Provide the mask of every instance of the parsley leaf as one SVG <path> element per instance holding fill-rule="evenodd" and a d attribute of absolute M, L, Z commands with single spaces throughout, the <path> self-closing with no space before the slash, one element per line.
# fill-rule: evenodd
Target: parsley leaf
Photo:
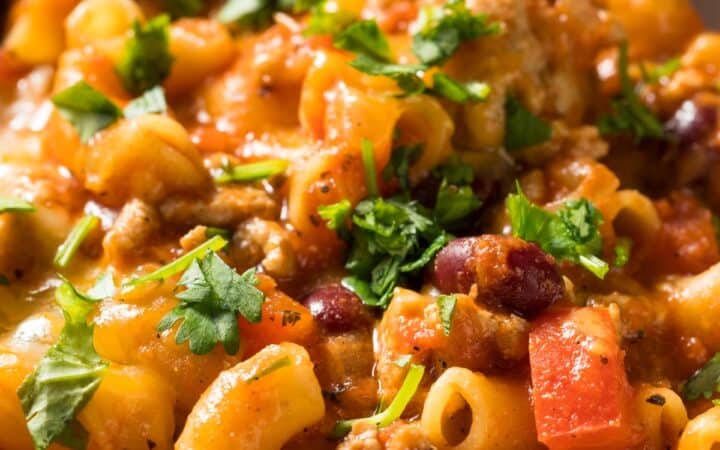
<path fill-rule="evenodd" d="M 130 102 L 124 109 L 124 117 L 130 119 L 147 114 L 156 113 L 162 113 L 166 112 L 168 108 L 166 102 L 163 88 L 159 86 L 156 86 L 146 91 L 139 97 Z"/>
<path fill-rule="evenodd" d="M 558 259 L 571 261 L 586 268 L 599 278 L 604 278 L 609 268 L 608 264 L 597 256 L 602 252 L 602 238 L 599 231 L 599 226 L 602 222 L 602 217 L 597 209 L 587 199 L 569 200 L 556 212 L 550 212 L 531 203 L 524 195 L 518 183 L 518 193 L 509 195 L 506 201 L 506 205 L 509 215 L 514 235 L 528 241 L 535 242 L 546 252 Z"/>
<path fill-rule="evenodd" d="M 76 225 L 72 229 L 64 242 L 58 248 L 53 262 L 56 267 L 62 268 L 66 268 L 70 261 L 73 257 L 82 243 L 91 231 L 92 232 L 100 223 L 99 217 L 87 215 L 80 219 Z"/>
<path fill-rule="evenodd" d="M 222 342 L 226 353 L 233 355 L 239 351 L 240 338 L 237 317 L 238 313 L 252 323 L 258 323 L 261 319 L 261 308 L 265 297 L 263 293 L 255 287 L 259 283 L 252 268 L 240 275 L 230 267 L 214 252 L 209 252 L 202 260 L 194 259 L 177 284 L 188 288 L 175 296 L 182 302 L 163 318 L 158 325 L 158 331 L 168 330 L 178 321 L 183 320 L 176 334 L 176 341 L 179 345 L 189 340 L 189 347 L 192 352 L 200 355 L 209 353 L 218 342 Z"/>
<path fill-rule="evenodd" d="M 437 72 L 433 76 L 433 86 L 430 92 L 439 97 L 458 103 L 462 103 L 483 101 L 487 99 L 490 93 L 490 88 L 488 84 L 480 82 L 473 81 L 466 83 L 462 83 L 451 78 L 445 74 Z"/>
<path fill-rule="evenodd" d="M 276 159 L 267 160 L 244 164 L 237 165 L 226 168 L 220 173 L 214 177 L 214 182 L 220 184 L 234 182 L 251 182 L 260 180 L 283 173 L 287 170 L 289 164 L 288 160 Z"/>
<path fill-rule="evenodd" d="M 467 7 L 464 0 L 449 0 L 440 8 L 427 7 L 421 10 L 420 14 L 421 30 L 413 36 L 412 48 L 414 53 L 422 63 L 430 66 L 442 64 L 454 54 L 462 42 L 472 40 L 482 36 L 497 34 L 501 31 L 498 23 L 488 23 L 487 16 L 480 14 L 474 14 Z"/>
<path fill-rule="evenodd" d="M 122 111 L 102 93 L 83 81 L 80 81 L 53 96 L 52 101 L 62 116 L 70 122 L 76 129 L 83 143 L 87 143 L 95 133 L 106 128 L 123 116 Z"/>
<path fill-rule="evenodd" d="M 35 448 L 42 450 L 47 449 L 52 442 L 59 442 L 77 449 L 85 448 L 87 434 L 80 424 L 75 421 L 75 416 L 87 403 L 100 385 L 103 373 L 109 363 L 101 359 L 93 347 L 93 327 L 87 324 L 87 316 L 94 308 L 94 299 L 80 293 L 67 281 L 63 281 L 55 292 L 56 300 L 64 311 L 65 323 L 57 343 L 50 348 L 37 365 L 33 373 L 27 377 L 17 391 Z"/>
<path fill-rule="evenodd" d="M 164 0 L 164 4 L 165 8 L 173 18 L 190 17 L 198 15 L 204 7 L 203 0 Z"/>
<path fill-rule="evenodd" d="M 663 126 L 647 107 L 641 101 L 630 78 L 628 68 L 628 45 L 626 41 L 620 46 L 618 67 L 622 92 L 611 101 L 612 114 L 601 118 L 598 124 L 599 131 L 603 134 L 617 134 L 628 133 L 634 135 L 637 141 L 647 138 L 661 139 L 665 138 Z"/>
<path fill-rule="evenodd" d="M 505 107 L 506 115 L 505 138 L 505 148 L 509 151 L 513 151 L 543 143 L 552 137 L 552 129 L 549 123 L 536 116 L 529 111 L 524 106 L 517 98 L 511 96 L 507 98 Z"/>
<path fill-rule="evenodd" d="M 441 321 L 442 321 L 443 331 L 446 336 L 450 335 L 452 324 L 452 320 L 457 302 L 457 297 L 454 295 L 440 295 L 437 299 L 437 303 L 439 310 Z"/>
<path fill-rule="evenodd" d="M 368 193 L 372 197 L 377 197 L 379 194 L 379 189 L 377 181 L 377 176 L 372 142 L 364 138 L 361 144 L 361 152 Z"/>
<path fill-rule="evenodd" d="M 352 213 L 352 206 L 349 200 L 343 198 L 343 200 L 334 204 L 318 206 L 318 215 L 327 222 L 328 228 L 337 232 L 342 237 L 346 238 L 349 232 L 348 227 L 348 221 Z"/>
<path fill-rule="evenodd" d="M 411 364 L 406 376 L 400 388 L 392 401 L 385 410 L 372 416 L 366 418 L 338 421 L 331 433 L 332 438 L 341 438 L 350 432 L 354 423 L 360 422 L 373 424 L 380 428 L 386 427 L 396 420 L 400 418 L 405 409 L 416 393 L 424 374 L 425 368 L 421 365 Z"/>
<path fill-rule="evenodd" d="M 161 83 L 170 74 L 173 58 L 169 51 L 169 28 L 170 20 L 167 15 L 160 15 L 142 25 L 136 21 L 133 25 L 133 35 L 126 44 L 116 70 L 121 79 L 126 90 L 134 94 L 139 94 Z"/>
<path fill-rule="evenodd" d="M 613 265 L 616 267 L 624 267 L 628 263 L 630 259 L 632 246 L 632 242 L 629 238 L 625 237 L 621 237 L 617 239 L 617 243 L 614 249 L 614 260 Z"/>
<path fill-rule="evenodd" d="M 338 4 L 334 2 L 322 1 L 312 6 L 308 25 L 304 32 L 305 36 L 314 35 L 323 35 L 321 34 L 335 35 L 339 33 L 347 27 L 357 19 L 356 15 L 351 12 L 337 8 Z"/>
<path fill-rule="evenodd" d="M 338 48 L 369 57 L 376 61 L 388 63 L 392 61 L 392 57 L 389 45 L 387 39 L 374 20 L 364 20 L 352 24 L 334 37 L 333 44 Z"/>
<path fill-rule="evenodd" d="M 703 397 L 710 400 L 714 392 L 717 392 L 720 386 L 720 353 L 716 353 L 703 367 L 693 374 L 684 386 L 682 391 L 683 397 L 687 400 L 694 400 Z"/>
<path fill-rule="evenodd" d="M 4 197 L 0 197 L 0 213 L 11 212 L 28 213 L 36 211 L 35 206 L 31 203 L 20 199 Z"/>
<path fill-rule="evenodd" d="M 433 176 L 442 180 L 438 190 L 433 215 L 441 225 L 448 226 L 469 215 L 481 206 L 482 202 L 473 191 L 474 174 L 472 168 L 464 163 L 458 158 L 454 158 L 447 163 L 433 170 Z"/>

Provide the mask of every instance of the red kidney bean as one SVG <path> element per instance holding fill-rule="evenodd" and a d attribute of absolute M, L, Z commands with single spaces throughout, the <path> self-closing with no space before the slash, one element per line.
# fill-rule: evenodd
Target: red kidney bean
<path fill-rule="evenodd" d="M 488 305 L 511 311 L 523 317 L 532 317 L 560 299 L 565 295 L 564 282 L 553 258 L 545 253 L 536 245 L 514 237 L 497 235 L 484 235 L 477 237 L 467 237 L 453 240 L 436 255 L 432 271 L 436 287 L 444 293 L 469 293 L 473 285 L 477 285 L 477 300 Z"/>
<path fill-rule="evenodd" d="M 362 303 L 357 295 L 341 286 L 333 284 L 317 288 L 306 297 L 303 302 L 317 322 L 328 331 L 334 333 L 346 332 L 367 327 L 372 324 L 373 318 L 370 312 Z"/>
<path fill-rule="evenodd" d="M 717 120 L 717 108 L 713 105 L 703 105 L 691 100 L 686 100 L 667 123 L 665 127 L 669 134 L 675 137 L 681 146 L 685 146 L 690 145 L 699 141 L 703 138 L 715 127 Z"/>

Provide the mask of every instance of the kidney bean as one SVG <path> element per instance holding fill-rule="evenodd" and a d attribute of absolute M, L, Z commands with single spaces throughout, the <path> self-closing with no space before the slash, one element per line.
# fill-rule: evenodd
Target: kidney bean
<path fill-rule="evenodd" d="M 373 318 L 370 312 L 362 303 L 358 296 L 341 286 L 334 284 L 320 287 L 311 292 L 303 301 L 304 305 L 309 309 L 314 319 L 329 332 L 338 333 L 350 331 L 367 327 L 372 324 Z"/>
<path fill-rule="evenodd" d="M 536 245 L 514 237 L 497 235 L 481 235 L 483 236 L 455 239 L 436 255 L 432 271 L 435 285 L 443 293 L 469 293 L 473 285 L 477 285 L 477 300 L 488 305 L 511 311 L 525 318 L 534 316 L 564 296 L 565 289 L 562 277 L 553 258 L 545 253 Z"/>
<path fill-rule="evenodd" d="M 682 146 L 687 146 L 697 142 L 703 138 L 715 127 L 717 120 L 717 108 L 713 105 L 703 105 L 691 100 L 686 100 L 665 125 L 666 130 L 677 139 L 678 143 Z"/>

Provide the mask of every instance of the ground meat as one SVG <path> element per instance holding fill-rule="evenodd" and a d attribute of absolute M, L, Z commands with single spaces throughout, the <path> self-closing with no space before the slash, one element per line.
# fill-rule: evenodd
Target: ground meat
<path fill-rule="evenodd" d="M 103 241 L 103 248 L 112 261 L 117 261 L 141 253 L 152 236 L 160 229 L 161 223 L 155 208 L 142 200 L 133 199 L 124 206 Z"/>
<path fill-rule="evenodd" d="M 386 428 L 380 430 L 374 425 L 361 422 L 354 424 L 351 432 L 338 447 L 338 450 L 435 450 L 436 448 L 429 440 L 420 426 L 416 423 L 406 423 L 401 421 L 393 424 Z"/>
<path fill-rule="evenodd" d="M 279 211 L 279 205 L 264 190 L 251 186 L 233 186 L 215 190 L 208 198 L 180 197 L 171 197 L 160 204 L 160 212 L 163 219 L 169 223 L 189 226 L 201 224 L 214 227 L 231 228 L 252 217 L 267 219 L 277 218 Z"/>
<path fill-rule="evenodd" d="M 373 424 L 359 422 L 354 425 L 352 431 L 337 448 L 337 450 L 383 450 L 383 447 L 379 440 L 377 427 Z"/>
<path fill-rule="evenodd" d="M 277 222 L 253 218 L 241 224 L 237 229 L 233 237 L 230 252 L 230 256 L 237 267 L 243 270 L 261 263 L 265 272 L 277 279 L 284 279 L 292 277 L 297 269 L 297 259 L 290 238 L 290 232 L 284 228 Z"/>
<path fill-rule="evenodd" d="M 717 241 L 710 211 L 703 207 L 689 192 L 674 192 L 664 199 L 657 201 L 655 205 L 663 224 L 657 235 L 652 253 L 647 260 L 653 262 L 647 266 L 653 274 L 686 273 L 697 273 L 702 272 L 720 259 Z"/>

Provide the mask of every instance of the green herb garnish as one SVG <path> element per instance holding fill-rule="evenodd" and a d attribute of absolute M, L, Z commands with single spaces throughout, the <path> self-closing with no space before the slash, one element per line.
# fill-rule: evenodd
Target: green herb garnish
<path fill-rule="evenodd" d="M 683 66 L 680 58 L 673 58 L 664 63 L 647 68 L 644 64 L 640 64 L 643 81 L 651 84 L 658 83 L 662 80 L 671 76 Z"/>
<path fill-rule="evenodd" d="M 370 197 L 377 197 L 379 194 L 379 189 L 377 181 L 377 176 L 372 142 L 364 138 L 361 144 L 361 152 L 365 176 L 368 193 Z"/>
<path fill-rule="evenodd" d="M 80 219 L 76 225 L 74 226 L 64 242 L 58 248 L 53 262 L 56 267 L 61 268 L 66 268 L 78 249 L 90 232 L 94 230 L 100 223 L 99 217 L 91 215 L 86 215 Z"/>
<path fill-rule="evenodd" d="M 424 366 L 412 364 L 400 388 L 392 401 L 384 411 L 366 418 L 338 421 L 332 431 L 331 436 L 337 439 L 341 438 L 349 433 L 354 423 L 361 422 L 373 424 L 380 428 L 386 427 L 399 418 L 416 393 L 424 374 L 425 369 Z"/>
<path fill-rule="evenodd" d="M 422 144 L 414 144 L 401 146 L 393 149 L 390 161 L 382 171 L 382 176 L 384 181 L 391 181 L 393 177 L 397 178 L 399 184 L 403 191 L 408 191 L 410 187 L 409 173 L 411 165 L 419 159 L 423 150 Z"/>
<path fill-rule="evenodd" d="M 642 103 L 629 76 L 628 65 L 628 46 L 626 41 L 619 47 L 619 61 L 618 65 L 621 87 L 621 93 L 611 101 L 612 114 L 604 117 L 598 122 L 598 128 L 602 134 L 619 134 L 628 133 L 635 136 L 635 140 L 639 141 L 646 138 L 661 139 L 665 138 L 663 126 L 647 107 Z"/>
<path fill-rule="evenodd" d="M 548 141 L 552 136 L 552 129 L 551 125 L 540 118 L 531 113 L 517 98 L 511 96 L 507 98 L 505 107 L 506 115 L 505 138 L 505 148 L 509 151 L 513 151 L 532 146 Z"/>
<path fill-rule="evenodd" d="M 218 251 L 226 246 L 228 242 L 220 236 L 215 236 L 210 239 L 179 258 L 149 274 L 127 281 L 123 287 L 127 290 L 142 284 L 154 281 L 163 281 L 172 276 L 188 268 L 196 259 L 201 258 L 211 251 Z"/>
<path fill-rule="evenodd" d="M 451 331 L 452 325 L 452 320 L 457 302 L 457 297 L 454 295 L 440 295 L 437 299 L 437 303 L 439 310 L 440 316 L 442 323 L 443 331 L 446 336 L 449 336 Z"/>
<path fill-rule="evenodd" d="M 632 241 L 628 238 L 624 237 L 619 237 L 617 241 L 616 245 L 614 249 L 614 260 L 613 265 L 618 268 L 623 267 L 629 262 L 631 254 L 632 245 Z"/>
<path fill-rule="evenodd" d="M 458 103 L 462 103 L 483 101 L 487 99 L 491 90 L 488 84 L 474 81 L 466 83 L 462 83 L 451 78 L 445 74 L 437 72 L 433 76 L 433 86 L 430 92 L 439 97 Z"/>
<path fill-rule="evenodd" d="M 593 204 L 586 199 L 570 200 L 555 212 L 548 211 L 533 204 L 526 198 L 518 184 L 517 188 L 518 193 L 507 196 L 506 204 L 514 235 L 528 241 L 536 242 L 544 251 L 561 260 L 567 260 L 583 266 L 599 278 L 604 278 L 609 269 L 608 264 L 598 257 L 602 251 L 602 238 L 598 227 L 603 221 L 602 217 Z"/>
<path fill-rule="evenodd" d="M 170 19 L 168 15 L 160 15 L 143 25 L 136 21 L 133 25 L 133 35 L 126 44 L 116 70 L 121 79 L 126 90 L 135 95 L 140 94 L 162 83 L 169 74 L 174 59 L 169 52 L 169 29 Z"/>
<path fill-rule="evenodd" d="M 0 197 L 0 213 L 12 212 L 27 213 L 35 212 L 36 210 L 35 206 L 31 203 L 20 199 L 4 197 Z"/>
<path fill-rule="evenodd" d="M 419 32 L 414 35 L 412 45 L 413 51 L 420 61 L 428 66 L 441 65 L 455 53 L 462 42 L 473 40 L 483 36 L 493 35 L 500 33 L 500 27 L 498 23 L 488 23 L 487 17 L 483 14 L 474 14 L 465 4 L 465 0 L 449 0 L 441 7 L 428 6 L 420 10 L 420 18 L 421 28 Z"/>
<path fill-rule="evenodd" d="M 123 116 L 123 112 L 102 93 L 83 81 L 80 81 L 53 96 L 52 101 L 62 116 L 70 122 L 76 129 L 83 143 L 87 143 L 95 133 L 106 128 Z"/>
<path fill-rule="evenodd" d="M 46 450 L 53 441 L 75 449 L 84 449 L 87 442 L 87 433 L 75 419 L 76 414 L 86 405 L 99 386 L 104 372 L 108 365 L 97 353 L 93 346 L 93 327 L 87 324 L 87 317 L 94 310 L 96 300 L 78 292 L 69 282 L 63 281 L 55 292 L 56 300 L 63 310 L 65 324 L 55 345 L 50 348 L 37 365 L 34 371 L 24 381 L 17 392 L 35 448 L 39 450 Z"/>
<path fill-rule="evenodd" d="M 203 0 L 164 0 L 163 2 L 166 11 L 174 18 L 189 17 L 196 16 L 201 12 L 204 7 L 204 3 Z"/>
<path fill-rule="evenodd" d="M 687 400 L 694 400 L 702 397 L 706 399 L 710 399 L 714 393 L 720 391 L 720 353 L 716 353 L 702 368 L 695 372 L 689 380 L 685 384 L 682 391 L 683 397 Z"/>
<path fill-rule="evenodd" d="M 177 285 L 188 288 L 175 296 L 182 302 L 164 317 L 157 326 L 158 331 L 169 330 L 178 320 L 182 322 L 176 333 L 176 343 L 181 344 L 188 341 L 191 352 L 201 355 L 209 353 L 218 342 L 222 342 L 226 353 L 233 355 L 239 351 L 240 338 L 237 317 L 238 313 L 252 323 L 260 322 L 262 305 L 265 295 L 255 287 L 258 283 L 254 269 L 250 269 L 241 275 L 231 268 L 214 252 L 208 252 L 203 259 L 193 259 L 190 266 L 180 279 Z"/>
<path fill-rule="evenodd" d="M 214 177 L 214 181 L 219 184 L 234 182 L 251 182 L 260 180 L 284 173 L 290 164 L 287 160 L 277 159 L 271 159 L 250 163 L 237 165 L 226 168 L 220 173 Z"/>
<path fill-rule="evenodd" d="M 166 112 L 168 108 L 166 102 L 163 87 L 157 86 L 146 91 L 139 97 L 130 102 L 124 109 L 124 117 L 130 119 L 147 114 L 156 113 L 162 113 Z"/>

